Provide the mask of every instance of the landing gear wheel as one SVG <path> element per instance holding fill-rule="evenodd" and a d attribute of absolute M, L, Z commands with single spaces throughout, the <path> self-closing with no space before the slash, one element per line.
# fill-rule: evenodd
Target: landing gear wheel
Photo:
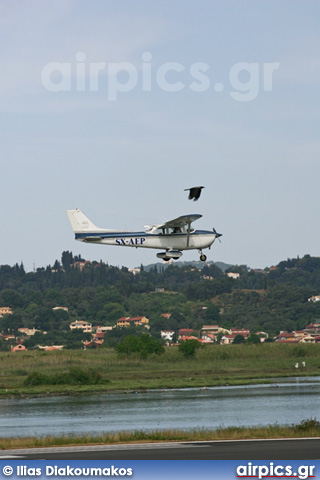
<path fill-rule="evenodd" d="M 200 260 L 204 262 L 205 261 L 207 260 L 206 254 L 205 256 L 203 253 L 200 255 Z"/>

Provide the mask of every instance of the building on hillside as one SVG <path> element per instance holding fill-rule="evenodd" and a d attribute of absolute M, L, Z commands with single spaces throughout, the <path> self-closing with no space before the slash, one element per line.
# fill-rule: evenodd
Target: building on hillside
<path fill-rule="evenodd" d="M 317 339 L 317 335 L 316 335 L 308 334 L 310 335 L 306 335 L 300 338 L 300 343 L 316 343 L 315 340 L 316 337 Z"/>
<path fill-rule="evenodd" d="M 163 317 L 167 319 L 171 319 L 170 318 L 172 314 L 170 313 L 163 313 L 159 316 L 162 317 Z"/>
<path fill-rule="evenodd" d="M 96 331 L 96 333 L 106 333 L 113 330 L 114 327 L 112 326 L 98 326 L 94 327 Z"/>
<path fill-rule="evenodd" d="M 197 340 L 202 344 L 211 344 L 215 343 L 215 339 L 209 338 L 210 336 L 210 333 L 208 337 L 208 338 L 201 338 Z"/>
<path fill-rule="evenodd" d="M 316 302 L 320 301 L 320 295 L 317 295 L 313 296 L 309 298 L 308 297 L 308 301 Z"/>
<path fill-rule="evenodd" d="M 92 333 L 92 324 L 88 322 L 79 320 L 75 320 L 77 321 L 72 322 L 69 326 L 71 330 L 78 329 L 80 329 L 84 331 L 82 332 L 88 333 Z"/>
<path fill-rule="evenodd" d="M 58 306 L 55 307 L 51 309 L 54 311 L 62 310 L 68 312 L 68 307 Z"/>
<path fill-rule="evenodd" d="M 18 332 L 21 333 L 22 333 L 28 336 L 33 336 L 36 332 L 40 332 L 41 331 L 34 328 L 30 329 L 29 328 L 21 327 L 22 328 L 18 328 Z"/>
<path fill-rule="evenodd" d="M 123 327 L 138 326 L 143 326 L 147 328 L 149 328 L 148 324 L 149 320 L 144 316 L 140 316 L 138 317 L 122 317 L 116 321 L 116 326 L 121 328 Z"/>
<path fill-rule="evenodd" d="M 161 330 L 161 338 L 167 341 L 171 342 L 173 341 L 173 337 L 175 333 L 175 331 L 173 330 Z"/>
<path fill-rule="evenodd" d="M 77 261 L 73 262 L 72 266 L 75 268 L 79 269 L 81 271 L 86 267 L 90 265 L 91 265 L 91 261 L 83 260 L 85 261 Z"/>
<path fill-rule="evenodd" d="M 251 330 L 247 329 L 231 328 L 230 333 L 232 335 L 242 335 L 246 340 L 250 335 L 250 331 Z"/>
<path fill-rule="evenodd" d="M 236 336 L 235 334 L 228 334 L 221 337 L 220 344 L 225 345 L 227 345 L 232 344 Z"/>
<path fill-rule="evenodd" d="M 15 335 L 9 334 L 5 335 L 2 335 L 2 339 L 6 341 L 13 340 L 15 340 Z"/>
<path fill-rule="evenodd" d="M 0 307 L 0 317 L 3 317 L 5 315 L 12 315 L 13 313 L 12 309 L 9 307 Z"/>
<path fill-rule="evenodd" d="M 217 325 L 204 325 L 201 329 L 201 336 L 202 336 L 209 333 L 216 335 L 218 335 L 220 332 L 224 334 L 230 334 L 230 331 L 222 327 L 220 327 Z"/>
<path fill-rule="evenodd" d="M 293 332 L 291 333 L 285 331 L 281 331 L 278 335 L 274 337 L 274 341 L 278 343 L 299 343 L 301 339 L 302 338 L 297 337 Z"/>
<path fill-rule="evenodd" d="M 320 322 L 318 322 L 310 324 L 305 327 L 304 331 L 311 333 L 320 333 Z"/>
<path fill-rule="evenodd" d="M 207 342 L 208 343 L 213 343 L 217 342 L 217 335 L 216 335 L 212 333 L 201 333 L 201 340 L 203 340 Z"/>
<path fill-rule="evenodd" d="M 230 278 L 234 279 L 238 279 L 240 277 L 240 273 L 232 272 L 228 272 L 227 275 Z"/>
<path fill-rule="evenodd" d="M 310 334 L 307 331 L 303 330 L 297 330 L 292 332 L 295 337 L 298 337 L 302 339 L 304 337 Z"/>
<path fill-rule="evenodd" d="M 181 340 L 183 336 L 184 337 L 191 336 L 193 334 L 198 333 L 195 329 L 191 329 L 183 328 L 178 330 L 178 340 Z M 197 336 L 196 338 L 198 338 Z"/>
<path fill-rule="evenodd" d="M 198 337 L 191 335 L 184 335 L 180 337 L 179 336 L 179 340 L 180 342 L 188 340 L 196 340 L 200 342 L 201 342 L 201 338 L 200 340 Z"/>
<path fill-rule="evenodd" d="M 141 269 L 137 267 L 135 268 L 128 269 L 128 271 L 134 275 L 138 274 L 139 272 L 140 274 Z"/>
<path fill-rule="evenodd" d="M 12 353 L 13 352 L 20 351 L 25 351 L 27 350 L 25 346 L 21 344 L 19 344 L 11 348 Z"/>
<path fill-rule="evenodd" d="M 262 343 L 266 341 L 265 340 L 269 338 L 269 334 L 268 333 L 263 331 L 258 331 L 260 332 L 256 332 L 256 335 L 258 335 L 260 339 L 261 344 Z"/>
<path fill-rule="evenodd" d="M 103 332 L 98 332 L 94 334 L 93 334 L 92 338 L 95 343 L 98 344 L 102 344 L 104 341 L 104 337 L 105 333 Z"/>
<path fill-rule="evenodd" d="M 61 350 L 64 348 L 64 345 L 50 345 L 52 346 L 44 345 L 45 346 L 38 345 L 38 348 L 42 350 L 48 351 L 52 351 Z"/>

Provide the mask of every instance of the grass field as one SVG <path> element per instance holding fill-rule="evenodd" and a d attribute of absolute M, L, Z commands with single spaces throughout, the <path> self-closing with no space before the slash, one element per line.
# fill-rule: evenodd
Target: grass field
<path fill-rule="evenodd" d="M 270 381 L 275 377 L 306 375 L 315 376 L 320 374 L 320 345 L 316 344 L 295 345 L 277 344 L 260 344 L 258 345 L 234 345 L 230 346 L 212 345 L 199 349 L 194 359 L 185 359 L 176 348 L 168 348 L 163 356 L 151 356 L 144 360 L 134 357 L 118 357 L 112 349 L 85 350 L 87 351 L 72 350 L 49 352 L 38 351 L 16 352 L 0 352 L 0 396 L 26 395 L 71 394 L 109 391 L 163 388 L 202 387 L 206 386 L 246 384 Z M 38 382 L 28 382 L 31 376 L 38 377 Z M 295 363 L 299 363 L 299 369 L 295 368 Z M 302 368 L 302 360 L 307 365 Z M 78 376 L 71 373 L 76 372 Z"/>

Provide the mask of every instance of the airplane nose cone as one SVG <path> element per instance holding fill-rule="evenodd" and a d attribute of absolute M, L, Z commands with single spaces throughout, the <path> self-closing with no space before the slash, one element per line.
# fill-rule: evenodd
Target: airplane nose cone
<path fill-rule="evenodd" d="M 217 232 L 215 229 L 216 228 L 213 228 L 213 232 L 216 236 L 218 238 L 222 236 L 222 234 Z"/>

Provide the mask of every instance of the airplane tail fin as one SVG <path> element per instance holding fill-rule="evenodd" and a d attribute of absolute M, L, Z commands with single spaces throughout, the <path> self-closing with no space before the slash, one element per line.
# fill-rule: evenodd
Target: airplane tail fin
<path fill-rule="evenodd" d="M 75 234 L 76 233 L 87 232 L 101 230 L 101 229 L 97 227 L 78 209 L 74 209 L 72 210 L 67 210 L 67 214 L 73 230 Z"/>

